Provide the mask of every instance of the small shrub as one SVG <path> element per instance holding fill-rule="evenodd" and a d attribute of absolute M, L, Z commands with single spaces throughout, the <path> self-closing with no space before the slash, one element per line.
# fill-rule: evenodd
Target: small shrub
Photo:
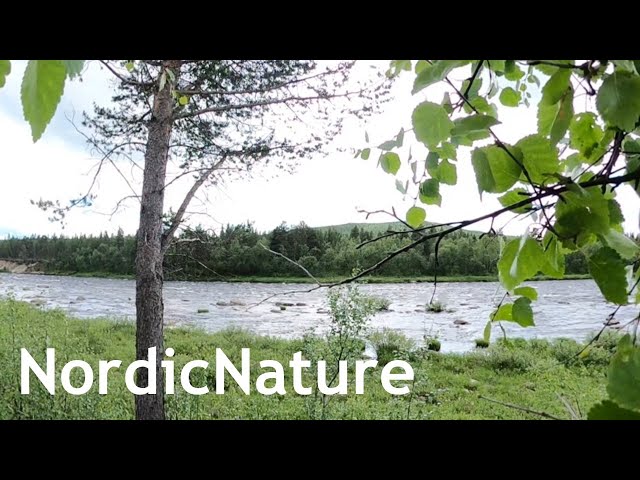
<path fill-rule="evenodd" d="M 392 361 L 397 359 L 399 352 L 395 346 L 390 344 L 382 344 L 377 347 L 376 350 L 377 361 L 380 366 L 383 366 Z"/>
<path fill-rule="evenodd" d="M 415 349 L 415 341 L 410 339 L 400 332 L 389 328 L 384 328 L 381 330 L 376 331 L 369 335 L 369 339 L 376 353 L 379 364 L 382 366 Z"/>
<path fill-rule="evenodd" d="M 431 337 L 427 337 L 425 336 L 424 340 L 426 348 L 431 351 L 439 352 L 441 348 L 441 343 L 437 338 Z"/>
<path fill-rule="evenodd" d="M 489 342 L 482 338 L 478 338 L 480 339 L 475 339 L 475 344 L 476 348 L 488 348 L 489 346 Z"/>
<path fill-rule="evenodd" d="M 365 300 L 372 309 L 377 312 L 382 311 L 388 311 L 391 304 L 391 301 L 383 297 L 377 296 L 364 296 Z"/>
<path fill-rule="evenodd" d="M 433 301 L 426 305 L 426 311 L 432 313 L 440 313 L 445 311 L 446 310 L 446 306 L 441 302 L 437 301 Z"/>
<path fill-rule="evenodd" d="M 522 373 L 528 372 L 535 364 L 539 358 L 531 349 L 527 348 L 527 341 L 522 339 L 514 339 L 504 340 L 500 339 L 486 353 L 481 355 L 481 363 L 490 368 L 496 371 L 504 371 Z"/>

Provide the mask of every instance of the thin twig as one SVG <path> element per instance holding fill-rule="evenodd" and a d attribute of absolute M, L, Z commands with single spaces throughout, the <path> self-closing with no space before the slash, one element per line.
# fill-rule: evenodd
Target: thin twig
<path fill-rule="evenodd" d="M 284 259 L 289 262 L 296 266 L 303 271 L 309 277 L 314 280 L 318 286 L 323 286 L 322 282 L 321 282 L 303 266 L 300 263 L 293 260 L 281 253 L 276 251 L 272 250 L 265 245 L 261 243 L 259 245 L 264 249 L 269 252 Z"/>
<path fill-rule="evenodd" d="M 487 401 L 518 410 L 528 413 L 540 416 L 546 418 L 554 420 L 563 420 L 563 419 L 543 411 L 538 411 L 522 406 L 505 402 L 504 402 L 479 395 L 479 398 Z"/>

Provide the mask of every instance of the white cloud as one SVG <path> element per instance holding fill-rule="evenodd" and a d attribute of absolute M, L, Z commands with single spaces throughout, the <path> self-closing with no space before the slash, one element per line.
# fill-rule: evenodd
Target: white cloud
<path fill-rule="evenodd" d="M 357 209 L 374 210 L 396 208 L 400 214 L 410 206 L 395 189 L 395 179 L 377 167 L 374 155 L 367 161 L 352 158 L 351 154 L 345 153 L 310 159 L 301 163 L 294 174 L 281 174 L 273 178 L 275 172 L 268 169 L 250 179 L 242 179 L 206 193 L 208 201 L 203 204 L 204 194 L 189 210 L 207 215 L 192 215 L 191 220 L 216 229 L 220 224 L 252 221 L 261 230 L 271 229 L 283 221 L 294 223 L 301 221 L 313 226 L 366 221 Z M 107 75 L 94 61 L 85 73 L 83 82 L 68 84 L 63 101 L 50 127 L 37 144 L 32 143 L 28 125 L 20 116 L 19 83 L 25 64 L 18 62 L 0 94 L 0 154 L 3 164 L 0 179 L 0 201 L 3 206 L 0 227 L 28 234 L 49 234 L 62 232 L 59 225 L 48 222 L 47 215 L 30 204 L 30 199 L 59 199 L 66 202 L 86 191 L 91 180 L 91 169 L 95 163 L 80 137 L 64 116 L 91 107 L 92 102 L 103 103 L 109 100 L 110 89 Z M 135 232 L 139 214 L 136 200 L 129 200 L 126 208 L 112 217 L 95 212 L 111 212 L 118 199 L 132 192 L 108 163 L 99 178 L 96 190 L 98 196 L 92 209 L 75 210 L 68 217 L 67 234 L 84 233 L 115 232 L 119 226 L 129 233 Z M 458 185 L 454 187 L 442 186 L 443 207 L 427 206 L 427 220 L 441 222 L 466 219 L 490 212 L 499 206 L 495 196 L 485 195 L 481 204 L 474 175 L 467 152 L 461 152 L 458 161 Z M 387 105 L 383 114 L 368 121 L 367 129 L 372 143 L 377 144 L 394 136 L 401 126 L 410 127 L 410 115 L 415 102 L 423 100 L 424 96 L 413 98 L 410 94 L 411 75 L 403 75 L 394 89 L 395 99 Z M 535 108 L 530 110 L 500 108 L 501 124 L 494 129 L 505 142 L 513 141 L 536 130 Z M 639 199 L 632 189 L 626 186 L 619 189 L 619 198 L 626 218 L 625 229 L 637 232 Z M 338 142 L 358 148 L 364 144 L 364 130 L 349 122 Z M 167 192 L 167 207 L 177 208 L 188 184 L 180 181 Z M 524 231 L 527 222 L 511 222 L 505 232 L 516 233 Z M 436 85 L 428 93 L 429 100 L 440 101 L 443 92 Z M 414 145 L 412 152 L 415 158 L 424 158 L 426 150 Z M 376 214 L 368 221 L 389 221 L 388 217 Z M 138 189 L 140 178 L 135 178 L 132 185 Z M 487 221 L 477 228 L 489 228 Z M 506 218 L 495 226 L 505 224 Z"/>

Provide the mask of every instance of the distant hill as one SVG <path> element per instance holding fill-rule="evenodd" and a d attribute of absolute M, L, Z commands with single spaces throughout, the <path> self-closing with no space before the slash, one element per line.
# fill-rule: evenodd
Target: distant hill
<path fill-rule="evenodd" d="M 346 223 L 346 224 L 315 227 L 314 230 L 322 231 L 333 230 L 339 233 L 348 235 L 356 225 L 360 229 L 374 233 L 381 233 L 385 232 L 389 229 L 405 229 L 406 227 L 399 222 L 384 222 L 382 223 Z"/>
<path fill-rule="evenodd" d="M 389 230 L 407 230 L 406 226 L 399 222 L 383 222 L 381 223 L 351 223 L 318 227 L 314 227 L 314 230 L 322 231 L 333 230 L 339 233 L 348 235 L 356 225 L 360 230 L 369 231 L 375 234 L 383 233 Z M 482 232 L 475 230 L 462 229 L 466 232 L 474 234 L 482 234 Z M 426 222 L 424 226 L 435 225 L 431 222 Z"/>

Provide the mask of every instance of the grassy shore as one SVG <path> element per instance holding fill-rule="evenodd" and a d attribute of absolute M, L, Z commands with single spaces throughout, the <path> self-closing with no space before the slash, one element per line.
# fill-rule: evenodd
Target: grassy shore
<path fill-rule="evenodd" d="M 243 282 L 252 283 L 292 283 L 315 284 L 314 280 L 306 276 L 294 277 L 230 276 L 223 279 L 214 277 L 204 280 L 193 279 L 189 281 L 226 282 L 239 283 Z M 433 283 L 434 276 L 412 277 L 388 276 L 368 276 L 361 279 L 361 283 Z M 116 274 L 104 272 L 61 272 L 49 271 L 39 273 L 47 275 L 70 276 L 92 278 L 134 279 L 134 275 Z M 438 282 L 445 283 L 468 282 L 498 282 L 498 276 L 466 276 L 438 276 Z M 321 283 L 334 283 L 343 280 L 347 277 L 317 277 Z M 568 274 L 562 280 L 589 279 L 591 275 L 583 274 Z M 537 276 L 530 281 L 558 280 L 547 276 Z M 165 280 L 183 280 L 169 277 Z"/>
<path fill-rule="evenodd" d="M 491 402 L 487 398 L 544 412 L 563 418 L 570 418 L 558 395 L 560 395 L 585 415 L 591 406 L 605 397 L 605 372 L 614 342 L 604 340 L 584 360 L 575 357 L 581 346 L 569 339 L 555 342 L 511 340 L 465 355 L 425 352 L 410 359 L 416 375 L 412 394 L 398 397 L 389 395 L 380 384 L 380 368 L 367 371 L 364 395 L 355 395 L 351 384 L 349 395 L 332 397 L 327 417 L 337 419 L 538 419 L 536 415 Z M 133 395 L 125 388 L 124 369 L 134 358 L 134 328 L 132 324 L 114 320 L 80 320 L 71 318 L 60 311 L 44 311 L 22 302 L 0 300 L 0 419 L 33 418 L 80 419 L 125 419 L 133 417 Z M 231 386 L 225 395 L 210 394 L 195 396 L 186 394 L 177 382 L 175 395 L 166 396 L 168 416 L 173 419 L 309 419 L 308 398 L 293 393 L 291 375 L 286 369 L 286 395 L 263 396 L 253 389 L 248 397 L 230 382 Z M 239 366 L 241 347 L 251 348 L 252 376 L 260 360 L 271 359 L 287 365 L 293 354 L 302 349 L 302 341 L 257 336 L 241 330 L 227 330 L 212 334 L 197 330 L 180 328 L 167 330 L 165 347 L 174 347 L 176 372 L 189 360 L 204 359 L 213 363 L 216 346 L 220 348 Z M 20 395 L 20 350 L 25 347 L 41 365 L 45 365 L 45 348 L 56 347 L 57 379 L 63 364 L 77 358 L 87 361 L 97 373 L 98 360 L 121 359 L 123 368 L 109 373 L 109 393 L 99 396 L 97 381 L 86 395 L 70 396 L 57 384 L 56 396 L 49 395 L 32 374 L 32 394 Z M 196 368 L 192 374 L 192 382 L 196 387 L 206 383 L 214 389 L 214 376 Z M 81 375 L 75 368 L 72 384 L 81 385 Z"/>

